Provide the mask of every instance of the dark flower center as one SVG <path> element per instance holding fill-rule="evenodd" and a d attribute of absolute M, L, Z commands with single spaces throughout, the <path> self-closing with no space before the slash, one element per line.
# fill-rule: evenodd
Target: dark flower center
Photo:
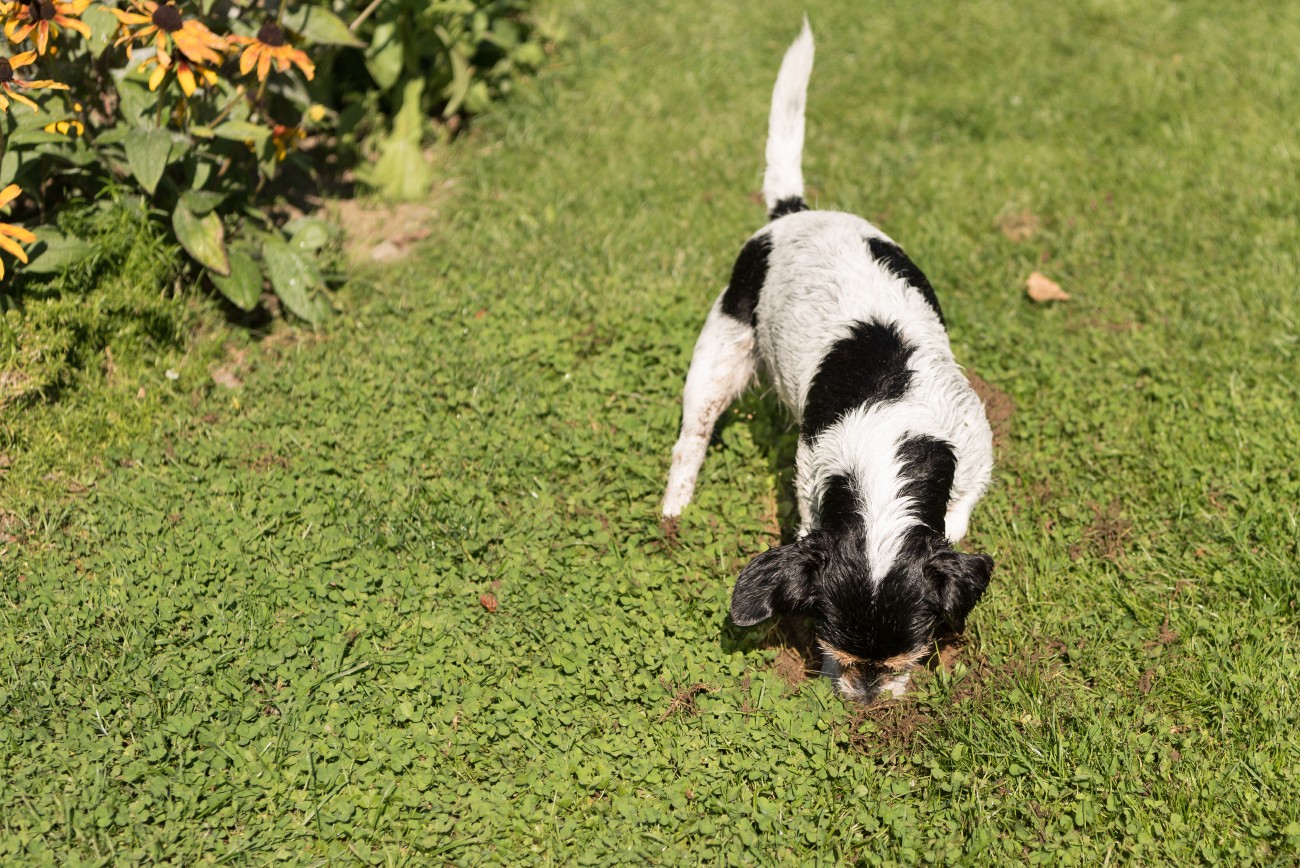
<path fill-rule="evenodd" d="M 152 22 L 161 30 L 167 33 L 175 33 L 182 28 L 183 20 L 179 11 L 175 6 L 168 4 L 157 7 L 152 16 Z"/>
<path fill-rule="evenodd" d="M 14 72 L 9 60 L 6 58 L 0 58 L 0 84 L 6 84 L 12 82 L 14 78 Z"/>
<path fill-rule="evenodd" d="M 282 47 L 285 43 L 285 36 L 281 27 L 272 21 L 268 21 L 259 30 L 256 37 L 258 41 L 268 46 L 275 48 Z"/>
<path fill-rule="evenodd" d="M 53 0 L 29 0 L 27 5 L 29 17 L 34 21 L 48 21 L 54 18 L 56 11 Z"/>

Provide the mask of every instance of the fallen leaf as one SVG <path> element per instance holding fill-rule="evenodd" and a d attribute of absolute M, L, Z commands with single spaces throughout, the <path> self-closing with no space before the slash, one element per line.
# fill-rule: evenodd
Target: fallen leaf
<path fill-rule="evenodd" d="M 494 613 L 498 607 L 498 602 L 495 596 L 489 593 L 485 593 L 480 598 L 481 605 L 490 613 Z"/>
<path fill-rule="evenodd" d="M 1069 300 L 1070 296 L 1058 284 L 1039 272 L 1035 271 L 1029 277 L 1026 282 L 1028 295 L 1034 302 L 1061 301 Z"/>

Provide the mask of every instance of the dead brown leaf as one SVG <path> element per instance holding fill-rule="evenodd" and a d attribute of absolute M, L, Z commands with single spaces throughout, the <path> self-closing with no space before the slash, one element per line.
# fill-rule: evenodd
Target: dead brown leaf
<path fill-rule="evenodd" d="M 498 602 L 496 596 L 490 593 L 484 593 L 480 598 L 480 604 L 490 613 L 496 613 L 498 606 Z"/>
<path fill-rule="evenodd" d="M 1040 303 L 1051 301 L 1065 301 L 1070 299 L 1070 295 L 1063 290 L 1058 284 L 1039 272 L 1035 271 L 1029 277 L 1026 282 L 1027 292 L 1031 300 Z"/>

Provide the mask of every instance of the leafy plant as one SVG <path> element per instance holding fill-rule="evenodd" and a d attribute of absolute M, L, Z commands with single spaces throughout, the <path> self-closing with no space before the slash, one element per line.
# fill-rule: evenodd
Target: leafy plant
<path fill-rule="evenodd" d="M 0 18 L 11 41 L 25 49 L 0 61 L 0 205 L 17 199 L 18 207 L 46 221 L 67 202 L 100 198 L 107 186 L 126 187 L 183 250 L 191 267 L 237 308 L 252 311 L 268 286 L 286 310 L 311 324 L 321 323 L 330 313 L 319 255 L 337 232 L 312 217 L 283 223 L 267 206 L 314 177 L 322 161 L 305 159 L 302 149 L 315 146 L 323 153 L 342 143 L 354 155 L 376 158 L 358 173 L 362 180 L 389 196 L 411 198 L 426 192 L 430 179 L 422 148 L 429 112 L 479 111 L 508 89 L 516 71 L 536 68 L 546 56 L 535 30 L 524 22 L 525 2 L 373 2 L 348 24 L 346 3 L 316 2 L 264 7 L 253 0 L 198 0 L 188 3 L 124 0 L 115 5 L 90 5 L 89 0 L 25 0 L 0 4 Z M 90 249 L 84 240 L 52 230 L 3 224 L 14 230 L 0 238 L 0 248 L 44 277 L 76 264 Z"/>

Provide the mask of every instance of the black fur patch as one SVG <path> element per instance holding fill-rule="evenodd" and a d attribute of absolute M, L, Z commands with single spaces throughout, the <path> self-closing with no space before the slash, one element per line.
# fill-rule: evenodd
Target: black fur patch
<path fill-rule="evenodd" d="M 722 313 L 754 328 L 757 323 L 757 305 L 761 289 L 766 279 L 768 267 L 768 259 L 772 249 L 772 242 L 769 236 L 761 235 L 750 239 L 743 247 L 733 267 L 731 278 L 722 300 Z"/>
<path fill-rule="evenodd" d="M 822 360 L 810 386 L 803 414 L 801 438 L 810 442 L 852 409 L 899 399 L 906 393 L 912 376 L 907 364 L 914 349 L 904 341 L 895 326 L 872 321 L 854 323 L 850 335 L 836 342 Z"/>
<path fill-rule="evenodd" d="M 866 239 L 871 256 L 884 268 L 903 280 L 920 293 L 925 301 L 936 313 L 943 325 L 947 326 L 939 302 L 933 288 L 925 275 L 905 253 L 901 248 L 885 239 L 874 237 Z"/>
<path fill-rule="evenodd" d="M 775 220 L 786 215 L 801 212 L 809 209 L 804 199 L 800 195 L 779 200 L 769 212 L 769 220 Z"/>
<path fill-rule="evenodd" d="M 855 487 L 851 479 L 845 474 L 834 474 L 827 482 L 817 507 L 818 521 L 820 528 L 831 533 L 836 533 L 850 529 L 854 524 L 861 524 L 860 513 Z"/>
<path fill-rule="evenodd" d="M 858 528 L 846 534 L 837 535 L 821 570 L 816 615 L 818 636 L 833 647 L 868 661 L 882 661 L 924 645 L 930 639 L 934 623 L 933 608 L 927 604 L 927 585 L 922 577 L 920 555 L 926 544 L 918 535 L 910 535 L 896 563 L 878 584 L 870 581 L 870 565 L 865 556 L 865 528 Z"/>
<path fill-rule="evenodd" d="M 900 444 L 897 454 L 902 466 L 901 475 L 904 481 L 900 494 L 914 499 L 913 514 L 932 530 L 941 534 L 945 532 L 947 508 L 956 468 L 956 458 L 952 445 L 942 440 L 925 435 L 909 438 Z"/>

